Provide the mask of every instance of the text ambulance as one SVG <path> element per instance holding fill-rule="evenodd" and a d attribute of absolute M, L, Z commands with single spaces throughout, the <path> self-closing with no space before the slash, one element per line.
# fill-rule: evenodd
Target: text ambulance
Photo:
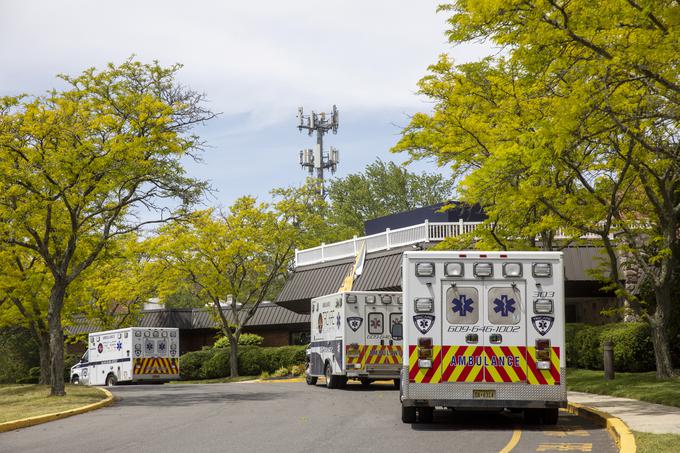
<path fill-rule="evenodd" d="M 561 252 L 455 252 L 422 251 L 403 253 L 404 333 L 403 364 L 400 394 L 402 406 L 402 420 L 406 423 L 431 421 L 435 407 L 458 408 L 506 408 L 514 411 L 521 410 L 530 422 L 557 423 L 559 407 L 565 407 L 567 398 L 565 377 L 563 260 Z"/>
<path fill-rule="evenodd" d="M 316 298 L 311 300 L 311 341 L 308 353 L 308 367 L 306 373 L 306 380 L 309 385 L 315 385 L 319 377 L 325 377 L 327 388 L 336 388 L 344 386 L 349 378 L 360 380 L 362 384 L 369 385 L 373 380 L 384 379 L 393 379 L 398 386 L 400 374 L 402 351 L 402 320 L 401 293 L 391 292 L 360 292 L 352 291 L 337 293 Z"/>
<path fill-rule="evenodd" d="M 88 349 L 77 364 L 71 368 L 71 382 L 78 384 L 113 386 L 121 382 L 156 381 L 160 382 L 179 379 L 179 328 L 125 328 L 114 330 L 92 333 L 88 337 Z"/>

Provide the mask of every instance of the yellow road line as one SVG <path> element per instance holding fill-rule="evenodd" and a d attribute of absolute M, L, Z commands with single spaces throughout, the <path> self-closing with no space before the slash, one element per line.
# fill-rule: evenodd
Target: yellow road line
<path fill-rule="evenodd" d="M 513 450 L 520 440 L 522 431 L 522 430 L 518 428 L 513 431 L 513 434 L 510 440 L 499 452 L 500 453 L 508 453 Z"/>

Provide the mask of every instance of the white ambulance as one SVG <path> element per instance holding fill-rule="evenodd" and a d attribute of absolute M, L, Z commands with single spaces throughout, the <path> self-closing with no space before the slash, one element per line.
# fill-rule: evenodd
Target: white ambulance
<path fill-rule="evenodd" d="M 364 385 L 368 385 L 375 380 L 394 380 L 395 386 L 399 385 L 402 355 L 402 301 L 400 292 L 368 292 L 351 291 L 332 294 L 311 299 L 311 342 L 308 351 L 308 367 L 306 373 L 306 382 L 310 385 L 316 385 L 318 377 L 325 377 L 327 388 L 336 388 L 343 387 L 349 378 L 358 380 Z"/>
<path fill-rule="evenodd" d="M 431 422 L 435 407 L 456 409 L 471 408 L 507 409 L 522 412 L 529 423 L 557 424 L 559 408 L 567 405 L 567 395 L 565 378 L 564 315 L 564 293 L 563 260 L 561 252 L 527 252 L 422 251 L 403 253 L 404 329 L 403 366 L 400 393 L 403 423 Z"/>
<path fill-rule="evenodd" d="M 88 349 L 77 364 L 71 368 L 71 382 L 77 384 L 114 386 L 118 383 L 125 382 L 153 381 L 160 382 L 179 379 L 179 328 L 144 328 L 134 327 L 93 333 L 88 335 Z"/>

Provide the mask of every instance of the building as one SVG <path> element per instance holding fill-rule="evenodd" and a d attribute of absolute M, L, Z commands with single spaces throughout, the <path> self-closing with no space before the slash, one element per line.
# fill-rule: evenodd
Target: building
<path fill-rule="evenodd" d="M 162 308 L 142 311 L 136 325 L 140 327 L 174 327 L 180 329 L 180 353 L 199 350 L 205 346 L 211 346 L 221 334 L 218 323 L 211 309 L 207 308 L 179 309 L 172 309 Z M 264 337 L 263 346 L 281 346 L 297 344 L 307 344 L 309 340 L 309 315 L 291 311 L 281 306 L 268 302 L 262 302 L 244 329 L 244 333 L 253 333 Z M 73 325 L 67 327 L 66 331 L 71 335 L 91 333 L 102 329 L 100 325 L 94 320 L 82 317 L 76 319 Z M 224 312 L 228 319 L 232 316 L 231 312 L 225 308 Z"/>
<path fill-rule="evenodd" d="M 337 291 L 353 266 L 356 254 L 363 245 L 367 250 L 362 274 L 354 281 L 354 290 L 401 291 L 401 261 L 403 251 L 428 248 L 448 237 L 455 236 L 473 231 L 481 224 L 485 217 L 478 207 L 467 208 L 461 205 L 447 212 L 445 221 L 438 210 L 442 205 L 436 205 L 365 222 L 367 236 L 297 251 L 294 272 L 278 296 L 276 303 L 297 313 L 309 313 L 311 298 Z M 593 275 L 604 257 L 602 249 L 597 247 L 582 246 L 564 248 L 566 308 L 567 322 L 586 322 L 596 324 L 608 322 L 613 319 L 600 314 L 602 310 L 618 307 L 619 302 L 612 291 L 601 291 L 603 285 Z M 381 232 L 374 232 L 378 228 L 382 228 Z M 403 226 L 410 221 L 417 222 Z"/>

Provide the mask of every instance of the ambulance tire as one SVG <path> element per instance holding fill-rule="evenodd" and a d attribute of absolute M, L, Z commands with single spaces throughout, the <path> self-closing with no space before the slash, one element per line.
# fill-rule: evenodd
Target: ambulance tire
<path fill-rule="evenodd" d="M 558 421 L 559 415 L 559 408 L 544 408 L 541 413 L 541 417 L 543 424 L 548 425 L 556 425 Z"/>
<path fill-rule="evenodd" d="M 339 381 L 339 376 L 336 376 L 332 374 L 332 367 L 330 363 L 326 363 L 325 369 L 326 387 L 329 389 L 333 389 L 338 388 Z"/>
<path fill-rule="evenodd" d="M 400 388 L 400 379 L 394 379 L 393 382 L 393 388 L 397 390 L 401 389 Z"/>
<path fill-rule="evenodd" d="M 370 386 L 371 382 L 372 382 L 370 379 L 366 378 L 362 378 L 361 377 L 360 382 L 362 386 L 362 387 L 366 387 Z"/>
<path fill-rule="evenodd" d="M 540 424 L 541 420 L 541 409 L 525 409 L 524 412 L 524 419 L 525 423 L 531 425 L 535 425 Z"/>
<path fill-rule="evenodd" d="M 318 379 L 316 376 L 306 375 L 306 381 L 307 385 L 311 385 L 310 386 L 318 384 L 317 383 Z"/>
<path fill-rule="evenodd" d="M 414 407 L 406 407 L 402 406 L 402 422 L 411 424 L 416 422 L 416 408 Z"/>
<path fill-rule="evenodd" d="M 419 422 L 422 423 L 432 423 L 433 419 L 434 408 L 432 407 L 419 407 L 421 408 L 417 408 L 417 417 Z"/>
<path fill-rule="evenodd" d="M 71 379 L 71 383 L 75 385 L 78 385 L 80 383 L 79 380 L 79 376 L 77 375 L 73 375 Z"/>
<path fill-rule="evenodd" d="M 338 388 L 339 388 L 343 389 L 347 387 L 347 384 L 348 380 L 347 376 L 339 376 L 338 379 Z"/>
<path fill-rule="evenodd" d="M 105 382 L 107 387 L 112 387 L 116 385 L 117 384 L 117 380 L 116 376 L 112 373 L 110 373 L 107 377 Z"/>

